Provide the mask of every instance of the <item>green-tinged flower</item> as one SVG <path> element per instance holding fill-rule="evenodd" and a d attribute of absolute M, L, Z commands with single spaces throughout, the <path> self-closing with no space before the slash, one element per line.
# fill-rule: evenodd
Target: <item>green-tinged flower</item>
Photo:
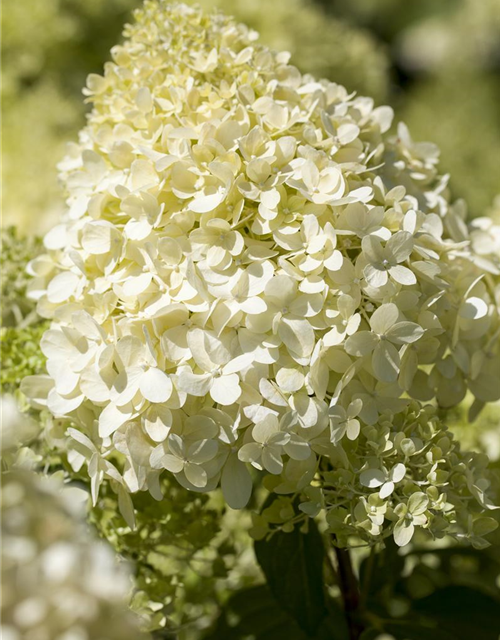
<path fill-rule="evenodd" d="M 314 516 L 324 511 L 329 530 L 341 545 L 348 545 L 349 537 L 355 536 L 371 544 L 392 534 L 398 546 L 408 545 L 417 531 L 420 538 L 437 539 L 450 536 L 459 541 L 467 540 L 478 548 L 487 546 L 484 536 L 497 527 L 496 521 L 482 514 L 493 507 L 486 494 L 490 486 L 484 471 L 487 460 L 485 456 L 461 451 L 459 443 L 441 423 L 431 405 L 421 409 L 414 401 L 406 411 L 394 416 L 388 411 L 375 427 L 364 427 L 355 442 L 345 440 L 331 451 L 329 465 L 325 461 L 316 474 L 313 485 L 301 490 L 297 510 L 289 503 L 289 510 L 283 508 L 283 498 L 274 502 L 272 507 L 255 518 L 252 535 L 261 539 L 277 528 L 288 530 L 305 519 L 305 515 Z M 268 487 L 279 493 L 284 492 L 287 476 L 286 471 Z"/>
<path fill-rule="evenodd" d="M 290 51 L 298 68 L 304 73 L 309 73 L 321 78 L 327 78 L 345 86 L 350 90 L 368 94 L 379 100 L 385 97 L 388 89 L 389 71 L 388 57 L 383 45 L 377 43 L 368 30 L 353 27 L 351 23 L 337 18 L 321 10 L 316 3 L 305 0 L 273 0 L 272 13 L 266 0 L 254 0 L 250 3 L 243 0 L 203 0 L 199 2 L 193 2 L 208 11 L 218 8 L 258 31 L 264 44 L 274 49 Z"/>
<path fill-rule="evenodd" d="M 413 536 L 415 530 L 415 526 L 422 526 L 427 524 L 427 516 L 425 515 L 429 502 L 427 496 L 423 493 L 418 491 L 410 495 L 407 504 L 401 503 L 394 508 L 394 515 L 398 518 L 394 528 L 394 540 L 398 546 L 404 546 L 410 542 Z"/>
<path fill-rule="evenodd" d="M 266 486 L 282 496 L 299 494 L 310 486 L 324 488 L 319 512 L 334 510 L 339 542 L 354 534 L 372 543 L 404 527 L 397 540 L 410 540 L 411 527 L 426 528 L 432 536 L 471 537 L 468 520 L 490 506 L 482 462 L 458 449 L 424 403 L 453 407 L 470 390 L 480 404 L 500 399 L 499 306 L 494 274 L 479 262 L 459 205 L 450 204 L 446 178 L 437 171 L 439 152 L 435 145 L 415 142 L 403 123 L 391 137 L 392 110 L 353 94 L 339 84 L 302 75 L 285 54 L 259 44 L 257 33 L 219 13 L 205 14 L 198 8 L 149 0 L 126 29 L 124 43 L 114 48 L 102 75 L 90 74 L 85 92 L 93 106 L 87 125 L 59 168 L 68 195 L 66 216 L 44 238 L 45 253 L 28 264 L 34 279 L 28 295 L 38 298 L 37 311 L 52 322 L 40 341 L 48 375 L 25 377 L 20 390 L 57 417 L 71 422 L 66 445 L 72 470 L 89 474 L 94 505 L 108 482 L 118 494 L 119 509 L 131 528 L 134 524 L 133 493 L 146 492 L 161 503 L 167 473 L 192 492 L 210 492 L 220 485 L 228 506 L 242 509 L 251 499 L 250 465 L 267 472 Z M 410 495 L 425 491 L 429 502 L 424 523 Z M 386 505 L 369 502 L 374 491 Z M 299 516 L 317 511 L 308 503 Z"/>

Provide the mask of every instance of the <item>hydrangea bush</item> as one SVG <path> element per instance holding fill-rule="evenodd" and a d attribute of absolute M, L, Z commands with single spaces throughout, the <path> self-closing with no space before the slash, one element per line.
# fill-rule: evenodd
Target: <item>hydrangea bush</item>
<path fill-rule="evenodd" d="M 60 167 L 67 194 L 68 214 L 43 240 L 47 253 L 30 262 L 31 292 L 40 315 L 52 322 L 41 343 L 49 375 L 26 377 L 22 388 L 36 406 L 47 406 L 54 416 L 68 419 L 69 459 L 75 471 L 87 466 L 94 502 L 105 479 L 117 490 L 122 514 L 133 525 L 132 494 L 144 490 L 161 501 L 161 475 L 169 471 L 188 490 L 208 492 L 220 485 L 228 506 L 244 508 L 252 492 L 251 466 L 264 473 L 266 487 L 282 497 L 255 521 L 256 538 L 322 514 L 340 546 L 353 534 L 370 545 L 392 534 L 398 545 L 407 545 L 417 527 L 438 538 L 448 534 L 481 546 L 495 523 L 482 512 L 490 506 L 484 457 L 462 451 L 436 415 L 436 407 L 453 408 L 469 391 L 475 396 L 472 413 L 500 397 L 498 262 L 493 252 L 475 253 L 461 205 L 448 202 L 447 177 L 438 174 L 438 150 L 433 144 L 415 143 L 402 123 L 391 136 L 392 111 L 331 82 L 300 74 L 286 55 L 259 45 L 256 33 L 220 14 L 149 0 L 126 29 L 124 44 L 114 48 L 102 75 L 90 75 L 85 92 L 93 106 L 88 122 Z"/>

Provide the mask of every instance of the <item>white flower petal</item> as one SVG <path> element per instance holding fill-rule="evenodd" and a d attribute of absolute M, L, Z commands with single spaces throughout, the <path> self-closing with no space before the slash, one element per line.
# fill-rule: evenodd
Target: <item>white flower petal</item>
<path fill-rule="evenodd" d="M 173 386 L 170 377 L 165 373 L 159 369 L 155 368 L 149 368 L 142 376 L 140 380 L 139 390 L 145 399 L 153 403 L 162 403 L 167 401 L 172 394 Z"/>
<path fill-rule="evenodd" d="M 153 405 L 148 411 L 144 419 L 144 427 L 149 437 L 156 442 L 163 442 L 169 434 L 173 419 L 172 412 L 164 406 Z"/>
<path fill-rule="evenodd" d="M 395 486 L 394 487 L 394 482 L 390 481 L 386 481 L 382 486 L 379 492 L 379 497 L 383 500 L 387 498 L 393 493 Z"/>
<path fill-rule="evenodd" d="M 278 432 L 279 428 L 278 420 L 275 415 L 269 414 L 266 418 L 256 423 L 252 431 L 252 435 L 256 442 L 261 443 L 266 443 L 274 434 Z"/>
<path fill-rule="evenodd" d="M 277 475 L 281 473 L 283 469 L 283 464 L 280 453 L 280 447 L 268 446 L 263 449 L 261 458 L 263 467 L 270 473 L 274 475 Z"/>
<path fill-rule="evenodd" d="M 180 390 L 197 397 L 204 396 L 209 392 L 213 379 L 210 374 L 195 374 L 188 368 L 185 367 L 180 369 L 177 378 L 177 383 Z"/>
<path fill-rule="evenodd" d="M 21 381 L 20 390 L 30 401 L 34 408 L 42 409 L 47 406 L 47 400 L 49 393 L 54 388 L 54 381 L 47 375 L 35 375 L 31 376 L 27 376 Z"/>
<path fill-rule="evenodd" d="M 399 373 L 400 363 L 399 353 L 396 348 L 386 340 L 379 343 L 373 352 L 372 361 L 373 370 L 377 379 L 383 382 L 396 382 Z"/>
<path fill-rule="evenodd" d="M 80 282 L 80 277 L 74 273 L 67 271 L 58 274 L 49 283 L 47 290 L 47 297 L 50 302 L 55 304 L 67 301 L 75 294 Z"/>
<path fill-rule="evenodd" d="M 189 462 L 184 465 L 184 473 L 188 482 L 197 487 L 201 488 L 207 485 L 208 478 L 206 470 L 202 467 L 196 464 L 195 464 Z"/>
<path fill-rule="evenodd" d="M 304 374 L 296 369 L 286 368 L 281 368 L 276 375 L 276 381 L 281 390 L 287 393 L 293 393 L 299 390 L 303 387 L 305 380 Z"/>
<path fill-rule="evenodd" d="M 130 405 L 126 405 L 122 407 L 117 407 L 114 403 L 109 403 L 102 411 L 99 417 L 99 435 L 103 438 L 111 435 L 133 416 L 133 411 Z"/>
<path fill-rule="evenodd" d="M 376 335 L 368 331 L 361 331 L 347 338 L 345 345 L 345 349 L 347 353 L 354 356 L 361 357 L 372 353 L 379 341 Z"/>
<path fill-rule="evenodd" d="M 386 245 L 386 250 L 389 255 L 394 258 L 396 262 L 400 263 L 408 259 L 413 249 L 413 237 L 408 231 L 399 231 L 389 239 Z"/>
<path fill-rule="evenodd" d="M 173 455 L 169 454 L 164 454 L 161 459 L 161 464 L 164 468 L 173 473 L 178 473 L 183 470 L 185 465 L 184 461 L 177 457 Z"/>
<path fill-rule="evenodd" d="M 206 440 L 201 440 L 194 443 L 188 448 L 187 457 L 191 463 L 200 464 L 210 461 L 217 455 L 218 449 L 218 443 L 214 440 L 204 439 Z"/>
<path fill-rule="evenodd" d="M 52 413 L 57 417 L 66 416 L 79 407 L 85 399 L 84 395 L 79 392 L 79 390 L 67 396 L 61 396 L 54 388 L 48 393 L 47 406 Z"/>
<path fill-rule="evenodd" d="M 238 452 L 238 457 L 240 461 L 245 462 L 256 463 L 260 459 L 262 451 L 262 447 L 258 444 L 254 443 L 247 443 L 240 448 Z M 253 465 L 261 469 L 260 465 Z"/>
<path fill-rule="evenodd" d="M 233 509 L 243 509 L 248 503 L 250 499 L 252 491 L 252 479 L 250 474 L 244 463 L 239 460 L 237 453 L 232 453 L 228 458 L 223 469 L 221 479 L 221 487 L 224 498 L 229 507 Z"/>
<path fill-rule="evenodd" d="M 393 468 L 389 474 L 392 481 L 396 483 L 400 482 L 405 476 L 406 474 L 406 469 L 405 465 L 401 463 L 397 463 Z"/>
<path fill-rule="evenodd" d="M 309 322 L 304 319 L 286 318 L 282 318 L 278 330 L 278 334 L 288 349 L 299 356 L 304 357 L 310 356 L 313 350 L 315 341 L 314 332 Z"/>
<path fill-rule="evenodd" d="M 240 385 L 240 380 L 238 374 L 232 374 L 228 375 L 223 375 L 214 379 L 210 390 L 210 394 L 213 400 L 222 405 L 227 406 L 236 402 L 241 395 L 242 391 Z"/>
<path fill-rule="evenodd" d="M 372 331 L 379 335 L 384 335 L 396 322 L 399 316 L 399 309 L 394 303 L 387 303 L 382 305 L 377 309 L 375 310 L 370 319 L 370 324 Z"/>
<path fill-rule="evenodd" d="M 87 223 L 84 228 L 82 234 L 82 245 L 85 251 L 94 255 L 99 255 L 108 253 L 111 249 L 113 239 L 118 237 L 113 225 L 105 221 L 101 220 Z"/>
<path fill-rule="evenodd" d="M 411 285 L 416 285 L 417 281 L 415 274 L 408 268 L 401 265 L 397 265 L 390 268 L 389 271 L 390 276 L 399 284 L 408 286 Z"/>
<path fill-rule="evenodd" d="M 364 269 L 363 274 L 368 284 L 375 288 L 379 288 L 384 286 L 388 281 L 388 274 L 386 270 L 381 268 L 378 268 L 371 264 L 368 264 Z"/>
<path fill-rule="evenodd" d="M 477 297 L 471 297 L 464 301 L 460 307 L 459 312 L 460 317 L 469 320 L 476 320 L 482 318 L 486 316 L 488 312 L 488 306 L 486 302 L 482 299 Z"/>
<path fill-rule="evenodd" d="M 413 536 L 414 532 L 414 524 L 410 521 L 404 520 L 400 520 L 395 524 L 393 535 L 395 543 L 400 547 L 406 546 L 411 540 Z"/>
<path fill-rule="evenodd" d="M 399 322 L 395 324 L 387 330 L 386 335 L 387 339 L 396 344 L 408 344 L 416 342 L 422 337 L 425 332 L 423 328 L 416 323 L 404 321 L 405 322 Z"/>
<path fill-rule="evenodd" d="M 386 480 L 385 474 L 379 469 L 368 469 L 361 472 L 360 477 L 360 483 L 364 486 L 371 488 L 376 488 L 384 484 Z"/>

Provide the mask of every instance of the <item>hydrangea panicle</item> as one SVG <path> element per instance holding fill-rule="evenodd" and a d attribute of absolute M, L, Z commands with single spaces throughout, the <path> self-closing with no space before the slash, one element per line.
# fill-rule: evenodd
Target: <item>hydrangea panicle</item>
<path fill-rule="evenodd" d="M 260 46 L 255 33 L 221 14 L 149 0 L 125 31 L 125 43 L 114 48 L 102 75 L 90 75 L 85 92 L 93 106 L 87 125 L 59 168 L 69 196 L 66 218 L 44 238 L 47 253 L 31 262 L 39 313 L 53 322 L 41 342 L 49 377 L 25 379 L 23 392 L 39 399 L 43 386 L 49 411 L 72 422 L 68 444 L 75 469 L 87 464 L 95 499 L 101 483 L 110 479 L 130 511 L 129 493 L 147 490 L 160 501 L 160 475 L 166 470 L 193 491 L 209 491 L 221 484 L 228 505 L 243 508 L 251 493 L 250 465 L 267 473 L 266 485 L 292 504 L 290 496 L 302 496 L 300 518 L 324 511 L 330 528 L 344 544 L 352 533 L 371 543 L 393 532 L 398 545 L 409 543 L 416 526 L 437 537 L 449 534 L 481 543 L 481 511 L 488 506 L 483 460 L 462 452 L 425 402 L 451 408 L 470 390 L 480 405 L 500 398 L 499 297 L 494 268 L 484 269 L 485 256 L 476 254 L 458 207 L 449 203 L 445 177 L 438 174 L 438 151 L 433 144 L 415 143 L 404 125 L 391 137 L 392 111 L 335 83 L 304 76 L 289 63 L 289 55 Z"/>

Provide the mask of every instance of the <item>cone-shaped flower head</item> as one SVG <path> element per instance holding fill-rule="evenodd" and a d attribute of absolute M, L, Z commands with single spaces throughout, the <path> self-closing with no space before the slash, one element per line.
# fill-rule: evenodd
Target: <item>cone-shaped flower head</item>
<path fill-rule="evenodd" d="M 438 151 L 433 145 L 414 143 L 404 125 L 390 138 L 392 111 L 331 82 L 311 80 L 289 64 L 289 56 L 258 45 L 256 33 L 220 14 L 207 15 L 187 6 L 149 0 L 125 32 L 125 44 L 115 47 L 102 76 L 90 75 L 85 93 L 94 106 L 87 125 L 60 167 L 68 198 L 68 215 L 44 240 L 48 253 L 31 264 L 39 312 L 54 322 L 41 341 L 49 377 L 26 379 L 24 391 L 59 417 L 70 417 L 71 462 L 77 467 L 87 461 L 95 496 L 104 477 L 110 479 L 123 495 L 146 489 L 161 500 L 158 478 L 166 469 L 192 490 L 208 491 L 220 484 L 230 506 L 245 506 L 252 488 L 248 465 L 267 471 L 279 493 L 292 493 L 323 484 L 322 469 L 344 467 L 353 505 L 359 503 L 358 481 L 365 500 L 379 500 L 377 526 L 368 526 L 361 506 L 343 513 L 342 526 L 372 539 L 399 522 L 400 540 L 408 540 L 412 526 L 431 527 L 433 508 L 445 514 L 439 533 L 456 521 L 452 498 L 447 496 L 449 457 L 437 455 L 432 473 L 421 479 L 398 440 L 410 438 L 419 452 L 424 452 L 408 421 L 410 400 L 453 406 L 471 389 L 479 404 L 499 398 L 498 310 L 491 279 L 496 265 L 480 266 L 467 243 L 467 227 L 447 199 L 446 178 L 437 173 Z M 395 507 L 417 491 L 428 494 L 401 512 Z M 336 500 L 330 488 L 321 499 L 327 511 Z M 376 468 L 375 483 L 367 471 Z"/>

